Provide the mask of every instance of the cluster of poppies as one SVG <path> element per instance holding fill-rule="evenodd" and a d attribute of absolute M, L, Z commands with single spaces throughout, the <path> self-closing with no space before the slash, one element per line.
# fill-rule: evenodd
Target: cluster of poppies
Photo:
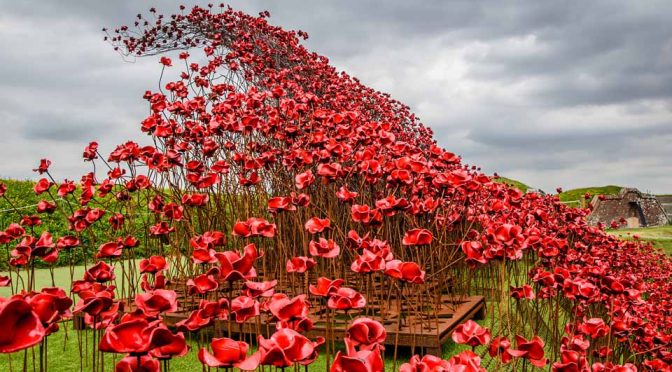
<path fill-rule="evenodd" d="M 159 370 L 160 362 L 189 352 L 184 334 L 209 329 L 215 334 L 208 346 L 199 348 L 198 359 L 206 366 L 254 369 L 264 364 L 279 367 L 311 364 L 336 338 L 328 328 L 325 337 L 307 337 L 317 319 L 328 322 L 336 312 L 350 321 L 344 329 L 344 349 L 330 359 L 331 371 L 382 371 L 384 344 L 393 344 L 381 322 L 394 303 L 402 325 L 420 332 L 440 320 L 438 313 L 446 309 L 445 296 L 473 293 L 470 283 L 482 277 L 506 310 L 494 339 L 490 331 L 469 320 L 455 329 L 452 340 L 472 347 L 448 359 L 430 355 L 415 356 L 401 366 L 401 371 L 481 371 L 485 355 L 502 364 L 550 366 L 557 371 L 626 371 L 638 367 L 668 371 L 672 365 L 672 279 L 672 264 L 666 256 L 638 240 L 624 241 L 607 235 L 603 226 L 589 226 L 584 219 L 589 210 L 568 208 L 555 197 L 524 193 L 496 181 L 435 144 L 431 129 L 423 126 L 407 107 L 330 66 L 327 59 L 305 49 L 298 40 L 308 35 L 269 25 L 266 12 L 254 17 L 224 6 L 206 6 L 164 18 L 152 8 L 150 17 L 139 16 L 134 26 L 107 31 L 106 39 L 124 55 L 149 56 L 178 50 L 177 60 L 161 55 L 162 76 L 176 76 L 157 91 L 144 93 L 150 112 L 139 127 L 153 139 L 146 147 L 130 140 L 117 146 L 105 159 L 94 141 L 84 149 L 83 160 L 97 164 L 98 171 L 85 174 L 80 181 L 54 181 L 45 158 L 35 170 L 43 176 L 34 187 L 35 194 L 45 196 L 34 212 L 0 231 L 0 243 L 10 248 L 9 264 L 15 269 L 0 281 L 18 294 L 0 301 L 0 323 L 16 327 L 0 343 L 2 353 L 33 347 L 58 328 L 58 322 L 79 313 L 89 328 L 99 331 L 97 350 L 125 355 L 118 370 Z M 46 288 L 38 292 L 12 281 L 21 270 L 32 272 L 36 259 L 55 265 L 61 251 L 79 249 L 97 260 L 69 290 Z M 42 218 L 64 218 L 73 234 L 56 238 L 40 228 Z M 253 323 L 259 331 L 263 322 L 273 332 L 246 343 L 242 326 Z M 171 331 L 166 319 L 183 313 Z M 231 323 L 241 325 L 238 340 L 231 331 Z M 228 338 L 216 325 L 228 322 Z M 104 233 L 93 233 L 93 225 L 105 226 Z M 148 257 L 135 257 L 141 244 Z M 12 191 L 0 184 L 0 197 Z M 136 230 L 139 222 L 145 231 L 141 238 Z"/>

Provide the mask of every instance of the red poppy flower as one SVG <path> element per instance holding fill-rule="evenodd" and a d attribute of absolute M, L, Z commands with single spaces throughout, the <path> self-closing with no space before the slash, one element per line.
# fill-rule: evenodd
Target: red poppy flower
<path fill-rule="evenodd" d="M 237 367 L 245 358 L 249 347 L 247 343 L 227 338 L 213 338 L 210 345 L 213 352 L 212 354 L 205 348 L 201 348 L 198 354 L 198 358 L 201 363 L 210 367 L 225 367 L 227 368 L 235 366 Z"/>
<path fill-rule="evenodd" d="M 54 212 L 56 208 L 57 207 L 55 203 L 44 200 L 41 200 L 38 204 L 36 210 L 37 213 L 45 213 L 50 214 Z"/>
<path fill-rule="evenodd" d="M 325 277 L 321 277 L 317 279 L 317 285 L 310 284 L 309 289 L 310 293 L 316 296 L 327 297 L 331 295 L 337 291 L 345 281 L 343 279 L 339 279 L 331 280 Z"/>
<path fill-rule="evenodd" d="M 348 190 L 346 186 L 341 186 L 337 192 L 336 195 L 339 199 L 347 203 L 355 201 L 353 200 L 359 195 L 357 194 L 359 193 Z"/>
<path fill-rule="evenodd" d="M 277 228 L 275 224 L 272 224 L 265 220 L 260 218 L 250 218 L 245 221 L 239 221 L 234 225 L 233 230 L 233 235 L 241 237 L 250 237 L 261 236 L 269 238 L 273 238 L 275 236 Z"/>
<path fill-rule="evenodd" d="M 435 356 L 429 354 L 422 357 L 422 360 L 418 355 L 414 355 L 407 363 L 402 364 L 399 369 L 399 372 L 431 372 L 450 371 L 450 365 L 447 361 Z"/>
<path fill-rule="evenodd" d="M 217 258 L 215 255 L 216 251 L 213 249 L 194 249 L 192 252 L 192 261 L 197 264 L 204 264 L 213 263 L 217 262 Z"/>
<path fill-rule="evenodd" d="M 307 317 L 310 305 L 306 300 L 306 295 L 299 295 L 291 299 L 283 294 L 275 294 L 269 301 L 268 308 L 272 315 L 278 320 L 283 322 L 297 319 Z"/>
<path fill-rule="evenodd" d="M 336 292 L 331 295 L 327 303 L 328 307 L 332 309 L 341 310 L 359 309 L 366 306 L 366 299 L 358 292 L 351 288 L 341 287 L 336 290 Z"/>
<path fill-rule="evenodd" d="M 120 257 L 122 253 L 123 245 L 118 241 L 108 242 L 103 244 L 99 246 L 99 250 L 95 258 L 113 258 Z"/>
<path fill-rule="evenodd" d="M 92 282 L 97 282 L 102 283 L 116 279 L 113 270 L 113 268 L 103 261 L 99 261 L 98 263 L 91 267 L 86 271 L 84 276 L 84 280 Z"/>
<path fill-rule="evenodd" d="M 486 372 L 486 370 L 480 366 L 481 358 L 476 354 L 470 350 L 466 350 L 453 357 L 448 360 L 448 371 L 461 371 Z"/>
<path fill-rule="evenodd" d="M 505 224 L 500 226 L 494 231 L 494 235 L 497 240 L 502 243 L 506 245 L 511 245 L 515 243 L 521 243 L 524 239 L 522 233 L 522 229 L 520 226 L 509 224 Z"/>
<path fill-rule="evenodd" d="M 10 353 L 28 348 L 41 342 L 45 335 L 45 330 L 39 317 L 33 310 L 30 304 L 23 299 L 19 298 L 12 298 L 10 299 L 0 299 L 0 322 L 3 326 L 3 332 L 0 332 L 0 353 Z"/>
<path fill-rule="evenodd" d="M 141 309 L 149 316 L 155 316 L 161 313 L 168 312 L 168 313 L 177 311 L 177 294 L 175 291 L 162 289 L 158 289 L 153 291 L 136 295 L 135 300 L 136 306 Z"/>
<path fill-rule="evenodd" d="M 276 213 L 282 211 L 292 211 L 296 210 L 296 206 L 292 202 L 292 197 L 273 197 L 268 200 L 268 210 L 272 213 Z"/>
<path fill-rule="evenodd" d="M 510 293 L 511 297 L 517 300 L 526 299 L 531 300 L 535 299 L 535 295 L 533 290 L 531 286 L 526 284 L 521 287 L 510 287 Z"/>
<path fill-rule="evenodd" d="M 382 372 L 384 369 L 384 363 L 380 354 L 380 350 L 378 346 L 373 347 L 375 348 L 362 350 L 346 355 L 340 350 L 336 355 L 331 368 L 331 372 Z"/>
<path fill-rule="evenodd" d="M 460 244 L 462 250 L 466 257 L 466 262 L 473 267 L 477 263 L 486 264 L 488 259 L 484 257 L 483 253 L 483 249 L 481 243 L 477 241 L 465 241 Z"/>
<path fill-rule="evenodd" d="M 79 290 L 78 294 L 81 299 L 75 307 L 74 312 L 77 313 L 85 313 L 94 316 L 98 316 L 102 313 L 109 310 L 113 304 L 113 295 L 114 287 L 105 287 L 97 283 L 96 283 L 87 288 L 76 288 Z M 73 283 L 73 293 L 75 290 L 75 283 Z"/>
<path fill-rule="evenodd" d="M 235 317 L 236 322 L 243 323 L 249 319 L 256 316 L 260 315 L 260 304 L 255 299 L 245 296 L 240 296 L 233 299 L 231 303 L 231 312 Z"/>
<path fill-rule="evenodd" d="M 157 327 L 158 321 L 151 323 L 144 319 L 134 319 L 108 328 L 100 341 L 99 350 L 104 352 L 121 353 L 130 353 L 133 355 L 142 355 L 147 353 L 156 346 L 152 343 Z"/>
<path fill-rule="evenodd" d="M 309 270 L 317 264 L 312 258 L 310 258 L 303 256 L 299 256 L 291 259 L 287 261 L 286 266 L 286 271 L 289 273 L 304 273 Z"/>
<path fill-rule="evenodd" d="M 358 273 L 371 273 L 377 271 L 381 271 L 385 269 L 385 262 L 384 258 L 374 253 L 367 249 L 364 249 L 362 254 L 357 256 L 356 260 L 352 262 L 351 266 L 351 270 Z"/>
<path fill-rule="evenodd" d="M 348 345 L 354 347 L 359 346 L 363 346 L 364 348 L 368 348 L 376 344 L 383 344 L 387 336 L 386 330 L 382 324 L 369 318 L 362 317 L 357 319 L 350 324 L 346 331 L 346 338 L 349 340 Z"/>
<path fill-rule="evenodd" d="M 255 245 L 253 244 L 248 244 L 243 249 L 243 254 L 241 257 L 238 252 L 233 251 L 217 252 L 215 255 L 220 264 L 220 278 L 223 280 L 232 282 L 234 281 L 251 279 L 256 277 L 257 275 L 253 265 L 256 259 L 260 257 Z"/>
<path fill-rule="evenodd" d="M 254 370 L 260 365 L 271 365 L 277 367 L 287 367 L 297 363 L 304 365 L 310 364 L 317 358 L 317 347 L 325 341 L 319 337 L 316 342 L 312 342 L 306 337 L 291 329 L 285 328 L 276 331 L 268 340 L 261 336 L 259 338 L 259 350 L 244 361 L 236 366 L 243 370 Z"/>
<path fill-rule="evenodd" d="M 309 186 L 314 182 L 315 178 L 311 170 L 308 170 L 295 176 L 295 184 L 298 189 L 303 189 Z"/>
<path fill-rule="evenodd" d="M 199 294 L 200 295 L 216 290 L 218 287 L 218 282 L 214 279 L 213 275 L 201 274 L 192 279 L 188 279 L 186 283 L 188 290 L 189 295 Z"/>
<path fill-rule="evenodd" d="M 201 300 L 199 304 L 199 309 L 204 317 L 212 317 L 223 320 L 228 318 L 228 314 L 229 304 L 228 299 L 224 298 L 220 298 L 216 301 L 209 301 Z"/>
<path fill-rule="evenodd" d="M 507 337 L 496 337 L 490 344 L 488 348 L 489 355 L 492 357 L 498 356 L 499 355 L 502 361 L 502 363 L 507 364 L 513 359 L 513 355 L 508 352 L 511 348 L 511 344 Z"/>
<path fill-rule="evenodd" d="M 314 240 L 309 243 L 309 251 L 311 255 L 326 258 L 332 258 L 337 257 L 340 253 L 340 247 L 331 239 L 328 240 L 323 238 L 319 238 L 319 242 Z"/>
<path fill-rule="evenodd" d="M 595 339 L 602 337 L 608 334 L 609 328 L 605 323 L 603 319 L 599 318 L 590 318 L 592 319 L 585 320 L 579 324 L 578 329 L 581 333 L 588 335 L 592 338 Z"/>
<path fill-rule="evenodd" d="M 160 63 L 164 66 L 168 67 L 172 66 L 172 62 L 170 58 L 164 56 L 160 58 Z"/>
<path fill-rule="evenodd" d="M 322 232 L 326 229 L 331 228 L 331 223 L 328 218 L 322 219 L 315 217 L 313 217 L 305 223 L 305 228 L 309 233 L 314 234 Z"/>
<path fill-rule="evenodd" d="M 516 341 L 517 349 L 508 351 L 515 357 L 521 357 L 529 360 L 531 364 L 541 368 L 547 364 L 548 359 L 544 358 L 544 342 L 539 336 L 535 336 L 529 341 L 520 336 L 516 335 Z"/>
<path fill-rule="evenodd" d="M 182 197 L 181 201 L 183 205 L 193 207 L 198 207 L 207 205 L 209 198 L 208 194 L 190 193 L 192 194 L 186 194 Z"/>
<path fill-rule="evenodd" d="M 51 188 L 54 184 L 55 183 L 51 182 L 45 178 L 41 178 L 35 185 L 33 189 L 36 195 L 39 195 L 45 192 Z"/>
<path fill-rule="evenodd" d="M 47 335 L 58 329 L 58 322 L 64 318 L 69 318 L 72 314 L 70 310 L 73 302 L 67 295 L 63 289 L 56 288 L 43 288 L 41 292 L 36 294 L 27 296 L 26 299 L 40 319 L 47 331 Z"/>
<path fill-rule="evenodd" d="M 459 344 L 466 344 L 473 347 L 488 344 L 491 339 L 490 331 L 486 328 L 482 327 L 472 320 L 469 320 L 457 326 L 452 334 L 453 341 Z"/>
<path fill-rule="evenodd" d="M 188 317 L 176 323 L 177 330 L 188 332 L 194 332 L 211 325 L 214 319 L 206 314 L 200 310 L 195 310 L 190 313 Z"/>
<path fill-rule="evenodd" d="M 149 273 L 153 274 L 167 269 L 168 265 L 164 257 L 162 256 L 152 256 L 141 260 L 139 264 L 140 272 L 143 273 Z"/>
<path fill-rule="evenodd" d="M 424 229 L 413 229 L 406 232 L 403 238 L 402 243 L 404 245 L 412 246 L 421 245 L 428 245 L 432 243 L 433 237 L 432 233 L 428 230 Z"/>
<path fill-rule="evenodd" d="M 11 283 L 11 278 L 8 276 L 1 276 L 0 274 L 0 287 L 8 287 Z"/>
<path fill-rule="evenodd" d="M 273 296 L 274 292 L 274 288 L 278 282 L 276 279 L 271 281 L 257 282 L 248 281 L 243 284 L 243 295 L 254 298 L 261 297 L 269 297 Z"/>
<path fill-rule="evenodd" d="M 76 247 L 80 245 L 80 243 L 79 239 L 74 236 L 63 236 L 58 239 L 56 243 L 56 247 L 60 250 L 72 248 Z"/>
<path fill-rule="evenodd" d="M 169 359 L 175 357 L 185 356 L 189 349 L 184 336 L 182 332 L 175 333 L 175 334 L 166 328 L 160 327 L 153 334 L 152 341 L 155 347 L 149 351 L 150 355 L 158 359 Z"/>
<path fill-rule="evenodd" d="M 414 262 L 403 262 L 399 260 L 393 260 L 387 262 L 385 266 L 385 274 L 397 279 L 416 284 L 421 284 L 425 282 L 425 271 L 421 270 L 419 265 Z"/>
<path fill-rule="evenodd" d="M 147 355 L 146 355 L 140 357 L 139 364 L 138 366 L 138 358 L 135 356 L 129 356 L 125 357 L 115 364 L 115 372 L 160 372 L 160 365 L 159 361 Z"/>
<path fill-rule="evenodd" d="M 97 156 L 98 143 L 94 141 L 92 141 L 85 148 L 83 152 L 83 157 L 86 161 L 90 161 L 95 159 L 99 156 Z"/>

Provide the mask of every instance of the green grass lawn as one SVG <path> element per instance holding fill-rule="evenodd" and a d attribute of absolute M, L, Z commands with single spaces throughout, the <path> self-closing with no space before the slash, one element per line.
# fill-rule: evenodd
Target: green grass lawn
<path fill-rule="evenodd" d="M 663 249 L 667 254 L 672 254 L 672 225 L 667 225 L 663 226 L 642 228 L 627 228 L 615 230 L 610 230 L 607 232 L 625 239 L 632 239 L 632 236 L 636 234 L 643 240 L 652 242 L 654 246 Z"/>

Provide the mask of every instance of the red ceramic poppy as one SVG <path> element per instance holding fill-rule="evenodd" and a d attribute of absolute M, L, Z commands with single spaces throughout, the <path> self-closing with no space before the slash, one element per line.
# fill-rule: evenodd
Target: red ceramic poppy
<path fill-rule="evenodd" d="M 316 296 L 325 297 L 331 296 L 334 293 L 341 287 L 344 282 L 344 279 L 339 279 L 331 280 L 325 277 L 321 277 L 317 279 L 317 285 L 310 284 L 309 289 L 310 293 Z"/>
<path fill-rule="evenodd" d="M 482 327 L 472 320 L 469 320 L 457 326 L 453 332 L 452 337 L 453 341 L 459 344 L 466 344 L 473 347 L 481 345 L 485 345 L 489 343 L 491 339 L 490 331 L 486 328 Z"/>
<path fill-rule="evenodd" d="M 287 261 L 286 266 L 286 271 L 289 273 L 304 273 L 309 270 L 317 264 L 312 258 L 301 256 L 298 257 L 295 257 Z"/>
<path fill-rule="evenodd" d="M 161 313 L 166 313 L 175 312 L 177 309 L 177 294 L 174 290 L 158 289 L 153 291 L 136 295 L 135 300 L 136 306 L 141 309 L 149 316 L 155 316 Z"/>
<path fill-rule="evenodd" d="M 308 170 L 295 176 L 295 184 L 298 190 L 299 189 L 303 189 L 307 187 L 313 183 L 315 179 L 315 177 L 312 172 L 313 171 Z"/>
<path fill-rule="evenodd" d="M 421 358 L 417 355 L 415 355 L 410 359 L 408 363 L 402 364 L 399 369 L 399 372 L 429 372 L 450 371 L 450 365 L 447 361 L 435 356 L 427 354 Z"/>
<path fill-rule="evenodd" d="M 235 318 L 236 322 L 243 323 L 249 319 L 256 316 L 260 315 L 260 304 L 255 299 L 245 296 L 240 296 L 233 299 L 231 303 L 231 313 Z"/>
<path fill-rule="evenodd" d="M 544 342 L 539 336 L 535 336 L 529 341 L 519 335 L 515 336 L 517 349 L 508 351 L 514 356 L 524 358 L 530 361 L 530 363 L 540 368 L 544 366 L 548 363 L 548 359 L 544 358 Z"/>
<path fill-rule="evenodd" d="M 248 344 L 244 342 L 238 341 L 228 338 L 213 338 L 210 345 L 213 352 L 212 354 L 205 348 L 201 348 L 198 354 L 198 358 L 201 363 L 210 367 L 224 367 L 228 368 L 236 366 L 244 360 L 245 360 L 248 349 Z"/>
<path fill-rule="evenodd" d="M 220 264 L 220 279 L 231 282 L 241 280 L 246 280 L 254 278 L 257 276 L 256 272 L 253 266 L 255 261 L 261 256 L 257 250 L 255 244 L 248 244 L 243 249 L 243 253 L 242 257 L 238 252 L 233 251 L 217 252 L 215 255 Z"/>
<path fill-rule="evenodd" d="M 273 296 L 274 292 L 274 287 L 278 284 L 277 280 L 271 280 L 273 281 L 256 282 L 248 281 L 244 283 L 243 295 L 254 298 L 261 297 L 269 297 Z"/>
<path fill-rule="evenodd" d="M 360 347 L 369 348 L 376 344 L 383 344 L 387 336 L 386 330 L 382 324 L 377 321 L 364 317 L 357 319 L 350 324 L 346 331 L 346 338 L 349 340 L 348 345 L 355 347 L 362 346 Z"/>
<path fill-rule="evenodd" d="M 125 357 L 115 364 L 115 372 L 160 372 L 160 365 L 159 361 L 151 357 L 146 355 L 147 356 L 142 356 L 138 361 L 138 357 L 134 356 L 129 356 Z"/>
<path fill-rule="evenodd" d="M 385 262 L 384 258 L 378 255 L 367 249 L 364 249 L 362 254 L 357 256 L 356 260 L 352 262 L 351 266 L 351 270 L 358 273 L 371 273 L 377 271 L 383 271 L 385 268 Z"/>
<path fill-rule="evenodd" d="M 387 262 L 385 266 L 385 274 L 390 276 L 396 279 L 402 280 L 406 282 L 417 284 L 421 284 L 425 282 L 425 271 L 421 270 L 419 265 L 414 262 L 403 262 L 399 260 L 393 260 Z"/>
<path fill-rule="evenodd" d="M 502 363 L 507 364 L 513 359 L 513 355 L 508 352 L 511 348 L 511 342 L 505 337 L 496 337 L 490 344 L 488 348 L 488 352 L 491 357 L 500 356 Z"/>
<path fill-rule="evenodd" d="M 129 353 L 133 355 L 142 355 L 147 353 L 155 346 L 152 341 L 156 330 L 158 329 L 157 322 L 151 323 L 143 319 L 134 319 L 114 326 L 107 329 L 100 341 L 99 346 L 100 351 L 116 353 Z"/>
<path fill-rule="evenodd" d="M 469 350 L 465 350 L 454 356 L 448 360 L 448 371 L 453 371 L 486 372 L 485 368 L 480 366 L 481 358 L 475 353 Z"/>
<path fill-rule="evenodd" d="M 268 210 L 272 213 L 276 213 L 282 211 L 292 211 L 296 210 L 296 206 L 292 202 L 292 197 L 273 197 L 268 200 Z"/>
<path fill-rule="evenodd" d="M 347 355 L 340 351 L 336 354 L 331 368 L 331 372 L 382 372 L 384 369 L 384 363 L 380 354 L 380 351 L 378 345 L 372 349 L 361 350 Z"/>
<path fill-rule="evenodd" d="M 283 322 L 306 317 L 308 314 L 310 305 L 306 300 L 306 295 L 299 295 L 291 299 L 283 294 L 275 294 L 270 300 L 268 304 L 268 309 L 274 317 L 276 319 Z"/>
<path fill-rule="evenodd" d="M 12 298 L 10 299 L 0 299 L 0 324 L 2 324 L 4 329 L 0 334 L 0 353 L 10 353 L 28 348 L 41 342 L 45 334 L 45 330 L 40 319 L 28 302 L 21 298 Z"/>
<path fill-rule="evenodd" d="M 413 229 L 407 231 L 404 236 L 402 240 L 402 244 L 410 246 L 424 245 L 428 245 L 432 243 L 433 239 L 433 235 L 429 230 L 423 229 Z"/>
<path fill-rule="evenodd" d="M 259 337 L 259 350 L 237 366 L 239 368 L 243 370 L 254 370 L 260 365 L 267 365 L 284 368 L 297 363 L 304 365 L 310 364 L 317 358 L 317 347 L 325 341 L 320 337 L 315 343 L 292 329 L 284 328 L 277 331 L 267 340 L 262 336 Z"/>
<path fill-rule="evenodd" d="M 183 332 L 174 333 L 166 328 L 160 327 L 154 331 L 152 338 L 154 348 L 149 351 L 150 355 L 158 359 L 170 359 L 174 357 L 180 357 L 186 355 L 189 349 L 186 342 Z"/>
<path fill-rule="evenodd" d="M 309 251 L 311 255 L 326 258 L 332 258 L 337 257 L 340 253 L 340 247 L 331 239 L 328 240 L 323 238 L 319 238 L 318 242 L 313 240 L 309 243 Z"/>
<path fill-rule="evenodd" d="M 84 276 L 84 280 L 93 282 L 93 281 L 101 283 L 107 282 L 115 279 L 113 268 L 103 261 L 101 261 L 94 265 L 90 267 L 86 272 Z"/>
<path fill-rule="evenodd" d="M 341 287 L 336 290 L 329 298 L 327 304 L 329 308 L 339 310 L 343 310 L 358 309 L 362 308 L 366 306 L 366 299 L 358 292 L 351 288 Z"/>
<path fill-rule="evenodd" d="M 149 273 L 154 274 L 161 271 L 168 269 L 168 264 L 163 256 L 151 256 L 147 258 L 140 261 L 139 266 L 141 273 Z"/>
<path fill-rule="evenodd" d="M 535 294 L 531 286 L 526 284 L 521 287 L 510 287 L 510 293 L 511 297 L 517 300 L 525 299 L 530 300 L 534 300 L 535 298 Z"/>
<path fill-rule="evenodd" d="M 322 219 L 315 217 L 313 217 L 306 222 L 304 226 L 307 231 L 312 234 L 315 234 L 331 228 L 331 221 L 327 218 Z"/>
<path fill-rule="evenodd" d="M 188 279 L 186 283 L 188 290 L 189 295 L 199 294 L 200 295 L 216 290 L 219 286 L 213 275 L 202 274 L 197 276 L 192 279 Z"/>

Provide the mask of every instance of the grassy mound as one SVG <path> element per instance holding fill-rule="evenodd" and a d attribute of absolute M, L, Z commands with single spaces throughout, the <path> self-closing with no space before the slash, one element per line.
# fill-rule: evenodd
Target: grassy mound
<path fill-rule="evenodd" d="M 493 180 L 496 182 L 506 184 L 513 187 L 517 188 L 522 191 L 525 192 L 531 187 L 517 180 L 512 179 L 505 177 L 500 177 Z"/>
<path fill-rule="evenodd" d="M 561 192 L 559 195 L 560 200 L 564 202 L 575 201 L 583 199 L 585 194 L 587 193 L 591 195 L 591 197 L 597 195 L 614 195 L 619 193 L 622 188 L 621 186 L 611 185 L 596 187 L 589 187 L 572 189 Z"/>

